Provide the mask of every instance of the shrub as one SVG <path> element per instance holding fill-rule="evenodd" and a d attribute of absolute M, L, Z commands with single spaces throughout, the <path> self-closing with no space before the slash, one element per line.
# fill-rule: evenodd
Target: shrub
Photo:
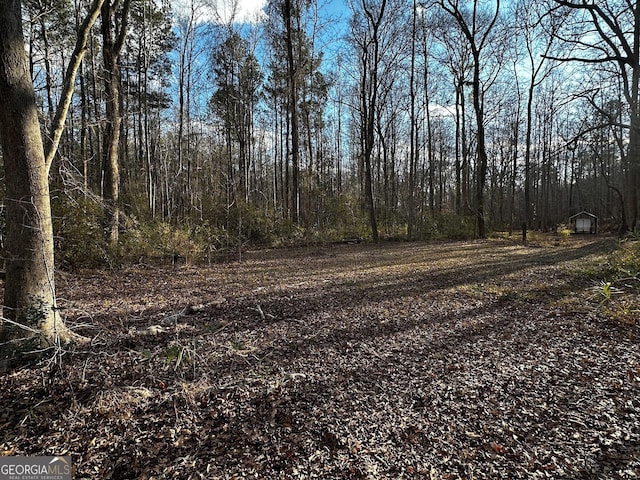
<path fill-rule="evenodd" d="M 458 215 L 452 212 L 443 212 L 432 216 L 428 216 L 423 218 L 418 228 L 421 240 L 466 240 L 474 238 L 474 220 L 469 217 Z"/>
<path fill-rule="evenodd" d="M 52 203 L 53 224 L 55 238 L 56 262 L 61 269 L 93 268 L 104 265 L 109 259 L 109 254 L 101 224 L 102 216 L 102 206 L 84 197 L 76 198 L 67 195 L 53 196 Z"/>
<path fill-rule="evenodd" d="M 601 313 L 608 318 L 622 324 L 636 325 L 640 316 L 640 309 L 638 309 L 637 296 L 640 291 L 640 242 L 630 237 L 621 241 L 618 249 L 609 254 L 605 268 L 598 272 L 598 276 L 607 280 L 601 280 L 592 288 L 595 292 L 591 299 L 598 299 Z"/>
<path fill-rule="evenodd" d="M 636 238 L 632 236 L 624 238 L 620 243 L 620 247 L 610 255 L 608 263 L 610 271 L 614 278 L 620 278 L 635 279 L 637 283 L 640 278 L 640 241 Z"/>
<path fill-rule="evenodd" d="M 193 229 L 186 226 L 173 226 L 165 222 L 155 222 L 151 221 L 128 229 L 121 234 L 118 256 L 121 261 L 132 262 L 142 259 L 158 259 L 172 262 L 179 258 L 189 261 L 200 261 L 206 258 L 211 249 L 211 244 L 216 244 L 219 240 L 218 236 L 213 234 L 206 223 Z"/>
<path fill-rule="evenodd" d="M 327 240 L 341 240 L 347 238 L 362 238 L 369 237 L 371 233 L 368 217 L 368 213 L 362 207 L 361 201 L 350 194 L 344 194 L 334 198 L 326 198 L 321 216 L 321 224 L 328 227 L 319 229 L 319 232 L 331 235 Z M 384 222 L 380 221 L 380 226 L 384 227 Z"/>
<path fill-rule="evenodd" d="M 556 231 L 560 239 L 567 239 L 571 236 L 572 232 L 570 228 L 565 224 L 559 224 L 557 227 Z"/>

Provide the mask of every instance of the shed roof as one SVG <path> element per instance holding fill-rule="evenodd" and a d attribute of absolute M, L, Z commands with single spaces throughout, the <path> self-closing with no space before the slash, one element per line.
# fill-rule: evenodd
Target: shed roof
<path fill-rule="evenodd" d="M 585 215 L 595 219 L 597 219 L 597 216 L 591 213 L 584 211 L 582 211 L 578 213 L 569 217 L 569 220 L 571 220 L 577 217 L 581 216 L 585 216 Z"/>

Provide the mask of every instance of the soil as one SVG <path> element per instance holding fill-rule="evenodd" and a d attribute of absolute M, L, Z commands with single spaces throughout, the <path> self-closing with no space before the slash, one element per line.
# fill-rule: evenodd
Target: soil
<path fill-rule="evenodd" d="M 57 282 L 60 304 L 70 327 L 91 339 L 90 346 L 54 353 L 38 364 L 0 376 L 0 455 L 72 455 L 77 479 L 255 478 L 388 479 L 413 478 L 446 479 L 631 479 L 640 477 L 640 322 L 616 322 L 606 314 L 596 272 L 613 243 L 593 236 L 525 246 L 503 240 L 431 244 L 419 243 L 362 244 L 248 252 L 241 262 L 213 265 L 138 265 L 126 269 L 60 274 Z M 638 306 L 637 292 L 614 291 L 626 297 L 625 304 Z"/>

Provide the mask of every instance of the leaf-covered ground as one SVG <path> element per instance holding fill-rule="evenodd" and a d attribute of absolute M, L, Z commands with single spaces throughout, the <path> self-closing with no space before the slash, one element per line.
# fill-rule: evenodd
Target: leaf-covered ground
<path fill-rule="evenodd" d="M 0 454 L 68 454 L 73 456 L 79 479 L 223 478 L 520 479 L 544 478 L 631 479 L 640 477 L 640 330 L 637 324 L 613 322 L 603 317 L 595 281 L 585 273 L 612 243 L 585 238 L 547 247 L 522 246 L 504 241 L 428 244 L 347 245 L 249 254 L 242 262 L 221 265 L 164 267 L 142 265 L 119 272 L 105 271 L 59 277 L 58 288 L 69 323 L 93 341 L 86 351 L 64 353 L 60 368 L 49 362 L 1 376 Z M 628 297 L 626 305 L 639 306 L 633 292 L 614 292 Z"/>

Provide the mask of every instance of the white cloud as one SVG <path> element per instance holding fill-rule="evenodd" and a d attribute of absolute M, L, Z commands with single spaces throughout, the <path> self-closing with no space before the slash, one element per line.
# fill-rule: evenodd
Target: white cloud
<path fill-rule="evenodd" d="M 429 110 L 432 115 L 438 117 L 455 117 L 456 105 L 449 105 L 429 104 Z"/>
<path fill-rule="evenodd" d="M 236 22 L 243 23 L 254 23 L 256 20 L 264 15 L 263 9 L 266 4 L 266 0 L 234 0 L 214 0 L 218 3 L 237 3 L 237 7 Z M 225 19 L 227 22 L 232 11 L 230 7 L 228 10 L 228 17 Z"/>
<path fill-rule="evenodd" d="M 227 24 L 233 18 L 234 23 L 254 23 L 264 15 L 262 10 L 266 4 L 268 0 L 173 0 L 173 7 L 175 12 L 179 15 L 190 16 L 189 14 L 193 8 L 196 13 L 195 17 L 197 22 L 210 22 Z"/>

